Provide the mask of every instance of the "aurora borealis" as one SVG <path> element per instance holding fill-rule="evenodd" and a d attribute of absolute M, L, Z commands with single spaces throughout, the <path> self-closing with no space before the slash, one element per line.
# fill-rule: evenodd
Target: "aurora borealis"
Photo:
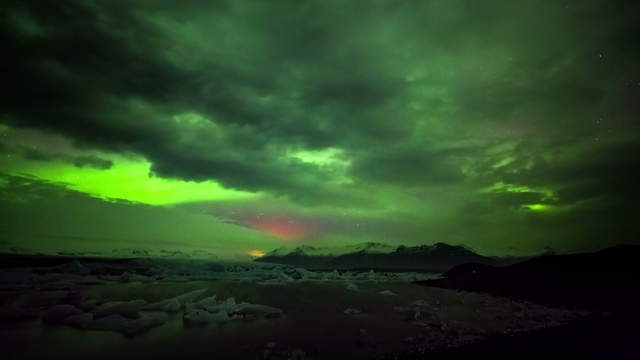
<path fill-rule="evenodd" d="M 637 206 L 640 145 L 640 54 L 636 38 L 640 31 L 640 4 L 636 1 L 587 0 L 583 1 L 529 0 L 507 1 L 438 0 L 176 1 L 4 1 L 0 31 L 5 50 L 2 105 L 0 116 L 0 249 L 101 252 L 130 247 L 205 251 L 226 256 L 258 254 L 283 245 L 312 244 L 319 247 L 371 241 L 410 245 L 444 242 L 465 245 L 485 254 L 531 254 L 551 249 L 562 252 L 597 249 L 625 242 L 638 242 Z"/>

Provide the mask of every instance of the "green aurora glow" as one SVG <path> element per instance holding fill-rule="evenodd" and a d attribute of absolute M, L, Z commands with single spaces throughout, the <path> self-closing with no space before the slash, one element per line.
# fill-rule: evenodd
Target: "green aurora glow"
<path fill-rule="evenodd" d="M 444 0 L 420 1 L 185 1 L 93 2 L 71 1 L 7 2 L 0 30 L 7 47 L 10 90 L 4 98 L 0 120 L 1 227 L 0 248 L 57 251 L 105 251 L 125 247 L 200 250 L 232 256 L 268 251 L 283 244 L 341 245 L 369 241 L 411 245 L 441 242 L 464 244 L 486 254 L 529 254 L 552 248 L 561 251 L 588 250 L 637 240 L 640 228 L 635 220 L 639 155 L 640 52 L 631 44 L 640 30 L 638 2 L 594 0 L 567 3 L 549 0 L 498 1 Z"/>

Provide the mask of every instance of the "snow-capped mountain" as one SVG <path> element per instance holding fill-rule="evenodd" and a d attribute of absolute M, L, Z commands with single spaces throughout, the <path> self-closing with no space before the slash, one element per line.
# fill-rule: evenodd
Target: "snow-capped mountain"
<path fill-rule="evenodd" d="M 360 244 L 331 249 L 303 246 L 292 249 L 277 249 L 254 261 L 285 264 L 309 268 L 364 269 L 412 269 L 438 272 L 445 271 L 454 266 L 470 262 L 492 265 L 502 263 L 499 259 L 480 255 L 464 247 L 438 243 L 431 245 L 393 247 L 387 244 L 373 243 Z"/>

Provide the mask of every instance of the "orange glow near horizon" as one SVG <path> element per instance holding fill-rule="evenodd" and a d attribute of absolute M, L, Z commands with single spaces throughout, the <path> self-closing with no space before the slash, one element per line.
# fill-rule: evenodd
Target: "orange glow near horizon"
<path fill-rule="evenodd" d="M 251 250 L 249 253 L 249 255 L 256 258 L 263 257 L 265 254 L 265 252 L 260 250 Z"/>
<path fill-rule="evenodd" d="M 300 239 L 310 235 L 315 232 L 315 225 L 297 220 L 287 216 L 273 217 L 268 217 L 256 216 L 244 220 L 243 222 L 247 225 L 255 229 L 259 230 L 279 239 L 290 240 Z"/>

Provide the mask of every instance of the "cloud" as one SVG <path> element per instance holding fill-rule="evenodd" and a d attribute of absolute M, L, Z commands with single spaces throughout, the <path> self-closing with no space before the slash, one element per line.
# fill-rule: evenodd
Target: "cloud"
<path fill-rule="evenodd" d="M 88 167 L 105 170 L 109 169 L 113 166 L 113 162 L 111 160 L 103 159 L 97 156 L 91 155 L 82 155 L 78 156 L 47 153 L 39 150 L 27 148 L 20 148 L 2 151 L 6 154 L 12 154 L 20 156 L 26 160 L 33 161 L 51 161 L 58 160 L 70 163 L 79 168 Z"/>
<path fill-rule="evenodd" d="M 150 161 L 153 176 L 190 181 L 215 181 L 225 187 L 294 200 L 299 206 L 393 213 L 402 219 L 408 214 L 419 214 L 404 235 L 417 239 L 422 231 L 444 236 L 453 222 L 460 222 L 460 237 L 473 235 L 478 224 L 473 209 L 490 208 L 494 224 L 506 224 L 516 216 L 539 219 L 539 214 L 522 213 L 521 207 L 532 202 L 573 209 L 585 222 L 606 209 L 629 209 L 628 195 L 637 192 L 625 173 L 637 171 L 631 151 L 637 151 L 640 74 L 637 64 L 640 55 L 632 37 L 640 28 L 633 15 L 640 11 L 638 2 L 595 0 L 566 4 L 551 0 L 518 2 L 447 0 L 416 2 L 378 1 L 306 1 L 238 2 L 234 1 L 128 2 L 119 0 L 99 3 L 72 1 L 6 2 L 0 33 L 7 55 L 2 122 L 16 129 L 34 128 L 72 140 L 74 149 L 138 155 Z M 291 154 L 330 150 L 340 151 L 341 162 L 323 164 L 305 161 Z M 109 169 L 109 160 L 77 154 L 65 160 L 75 165 Z M 51 144 L 20 153 L 28 159 L 46 162 Z M 485 190 L 499 183 L 526 191 Z"/>
<path fill-rule="evenodd" d="M 48 182 L 33 178 L 0 174 L 0 213 L 2 217 L 3 238 L 8 246 L 48 252 L 66 251 L 110 254 L 114 248 L 137 248 L 158 251 L 162 249 L 189 252 L 197 249 L 215 253 L 223 257 L 232 257 L 256 249 L 268 250 L 278 246 L 277 242 L 261 233 L 231 224 L 226 224 L 204 215 L 189 213 L 178 210 L 112 199 L 108 201 L 92 197 L 86 194 L 68 189 L 63 184 Z"/>
<path fill-rule="evenodd" d="M 451 185 L 461 182 L 464 178 L 460 169 L 454 162 L 452 158 L 444 151 L 431 151 L 421 146 L 412 146 L 408 147 L 392 147 L 367 151 L 356 157 L 350 169 L 351 175 L 365 182 L 371 181 L 375 183 L 390 184 L 406 186 Z"/>

